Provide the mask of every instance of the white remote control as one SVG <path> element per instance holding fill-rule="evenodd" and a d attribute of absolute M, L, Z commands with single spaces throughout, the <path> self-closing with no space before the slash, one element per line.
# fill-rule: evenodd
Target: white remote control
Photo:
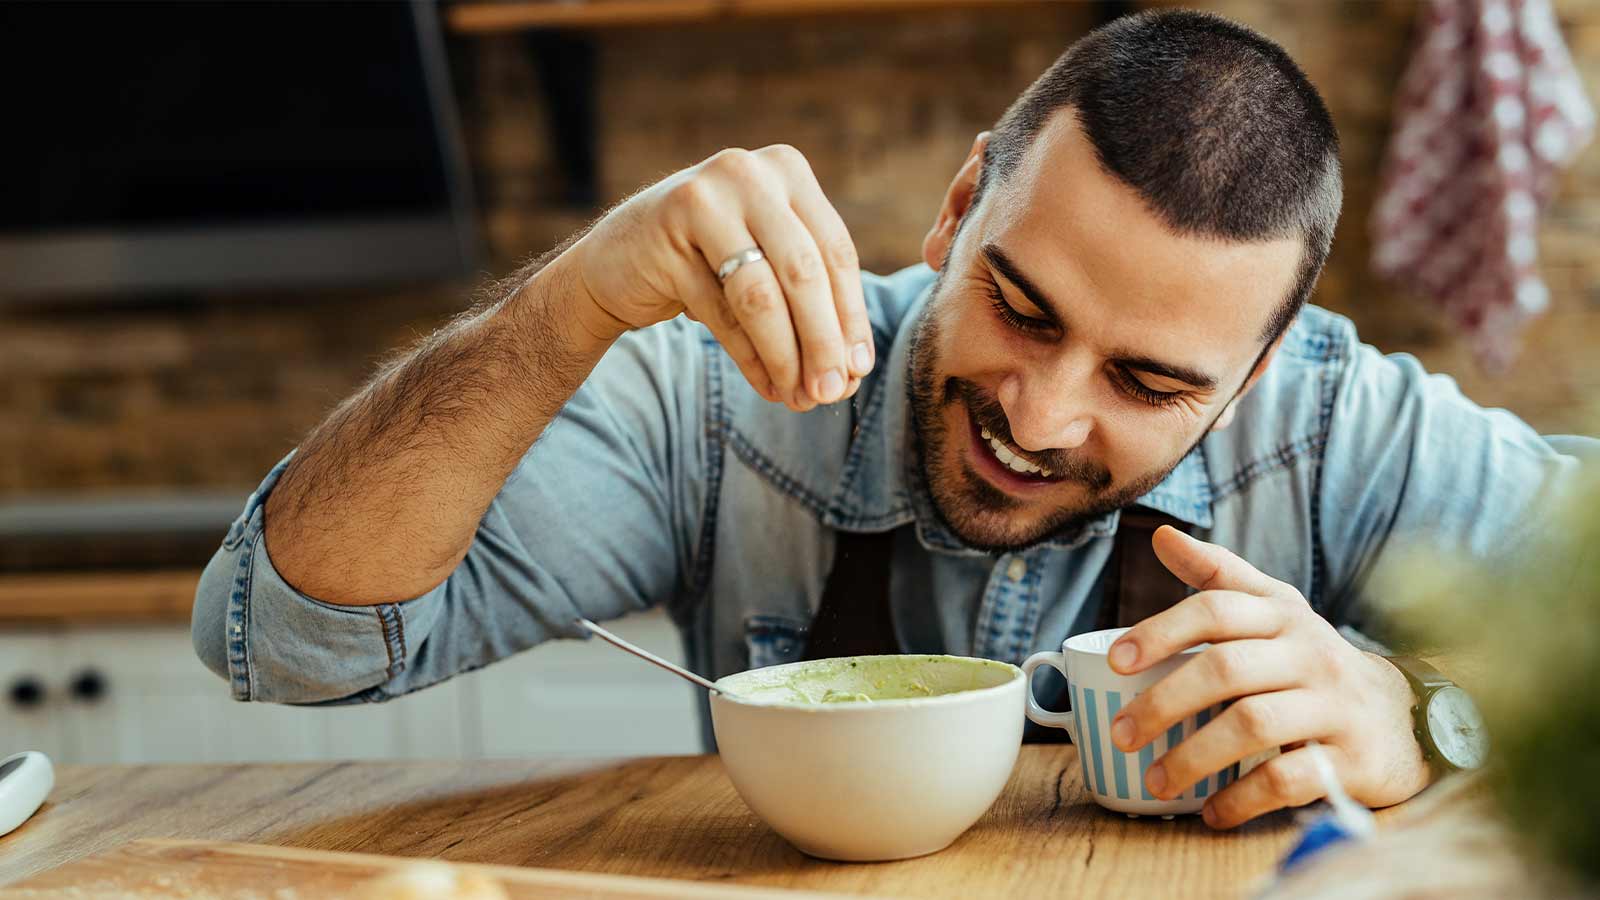
<path fill-rule="evenodd" d="M 0 836 L 4 836 L 18 827 L 34 814 L 43 803 L 54 785 L 54 774 L 51 762 L 44 754 L 36 751 L 25 751 L 0 760 Z"/>

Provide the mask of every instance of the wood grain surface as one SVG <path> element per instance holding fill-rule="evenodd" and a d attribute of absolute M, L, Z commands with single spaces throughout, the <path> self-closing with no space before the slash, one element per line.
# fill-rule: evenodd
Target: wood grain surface
<path fill-rule="evenodd" d="M 828 900 L 849 896 L 758 887 L 502 866 L 409 860 L 395 857 L 248 844 L 199 841 L 136 841 L 107 852 L 80 859 L 8 887 L 0 887 L 0 900 L 213 900 L 244 900 L 249 897 L 285 900 L 374 900 L 419 866 L 452 868 L 458 878 L 474 877 L 502 888 L 509 900 L 652 900 L 699 897 L 715 900 Z"/>
<path fill-rule="evenodd" d="M 171 838 L 253 842 L 293 847 L 858 894 L 929 897 L 1223 897 L 1248 895 L 1269 874 L 1295 837 L 1290 817 L 1281 813 L 1228 833 L 1211 832 L 1195 817 L 1135 820 L 1099 809 L 1083 789 L 1075 750 L 1069 745 L 1025 746 L 1008 786 L 989 813 L 948 849 L 921 859 L 872 864 L 839 864 L 804 857 L 763 824 L 739 799 L 716 756 L 649 758 L 609 763 L 505 760 L 468 762 L 116 767 L 64 767 L 48 803 L 32 820 L 0 841 L 0 885 L 136 839 Z"/>

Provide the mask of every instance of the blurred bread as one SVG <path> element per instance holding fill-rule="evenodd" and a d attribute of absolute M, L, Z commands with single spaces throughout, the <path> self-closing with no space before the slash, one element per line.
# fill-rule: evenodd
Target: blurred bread
<path fill-rule="evenodd" d="M 419 862 L 406 865 L 363 886 L 356 894 L 356 900 L 510 900 L 506 891 L 493 879 L 440 862 Z"/>

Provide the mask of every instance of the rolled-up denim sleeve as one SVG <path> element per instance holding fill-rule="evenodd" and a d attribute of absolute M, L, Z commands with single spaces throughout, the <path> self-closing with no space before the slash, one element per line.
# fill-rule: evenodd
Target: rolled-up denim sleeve
<path fill-rule="evenodd" d="M 1369 346 L 1356 343 L 1352 333 L 1345 366 L 1328 412 L 1316 515 L 1332 616 L 1378 636 L 1388 632 L 1381 610 L 1404 602 L 1404 598 L 1383 598 L 1379 607 L 1367 596 L 1373 574 L 1403 551 L 1407 561 L 1430 558 L 1486 561 L 1517 552 L 1542 528 L 1542 513 L 1577 475 L 1581 461 L 1569 451 L 1582 447 L 1600 449 L 1600 444 L 1580 437 L 1568 440 L 1563 452 L 1506 410 L 1482 408 L 1465 397 L 1449 376 L 1427 373 L 1416 359 L 1406 354 L 1384 355 Z"/>
<path fill-rule="evenodd" d="M 264 538 L 264 503 L 289 460 L 278 463 L 251 497 L 201 577 L 192 619 L 194 646 L 203 663 L 230 683 L 235 699 L 299 704 L 378 701 L 436 683 L 553 638 L 581 636 L 574 624 L 579 615 L 602 621 L 682 597 L 695 564 L 700 524 L 704 517 L 706 345 L 703 328 L 680 319 L 627 335 L 615 344 L 506 481 L 482 517 L 466 556 L 446 580 L 425 594 L 402 602 L 360 606 L 328 604 L 295 590 L 274 568 Z"/>

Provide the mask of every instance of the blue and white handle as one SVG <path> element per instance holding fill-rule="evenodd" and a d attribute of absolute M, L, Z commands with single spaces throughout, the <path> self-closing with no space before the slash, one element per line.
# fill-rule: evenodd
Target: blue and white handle
<path fill-rule="evenodd" d="M 1058 712 L 1046 710 L 1038 704 L 1032 689 L 1032 680 L 1035 670 L 1042 665 L 1049 665 L 1058 670 L 1064 678 L 1068 678 L 1065 656 L 1062 652 L 1043 651 L 1034 654 L 1027 659 L 1021 667 L 1027 684 L 1026 693 L 1026 714 L 1029 719 L 1039 725 L 1049 727 L 1057 727 L 1065 729 L 1075 745 L 1080 744 L 1073 710 Z"/>

